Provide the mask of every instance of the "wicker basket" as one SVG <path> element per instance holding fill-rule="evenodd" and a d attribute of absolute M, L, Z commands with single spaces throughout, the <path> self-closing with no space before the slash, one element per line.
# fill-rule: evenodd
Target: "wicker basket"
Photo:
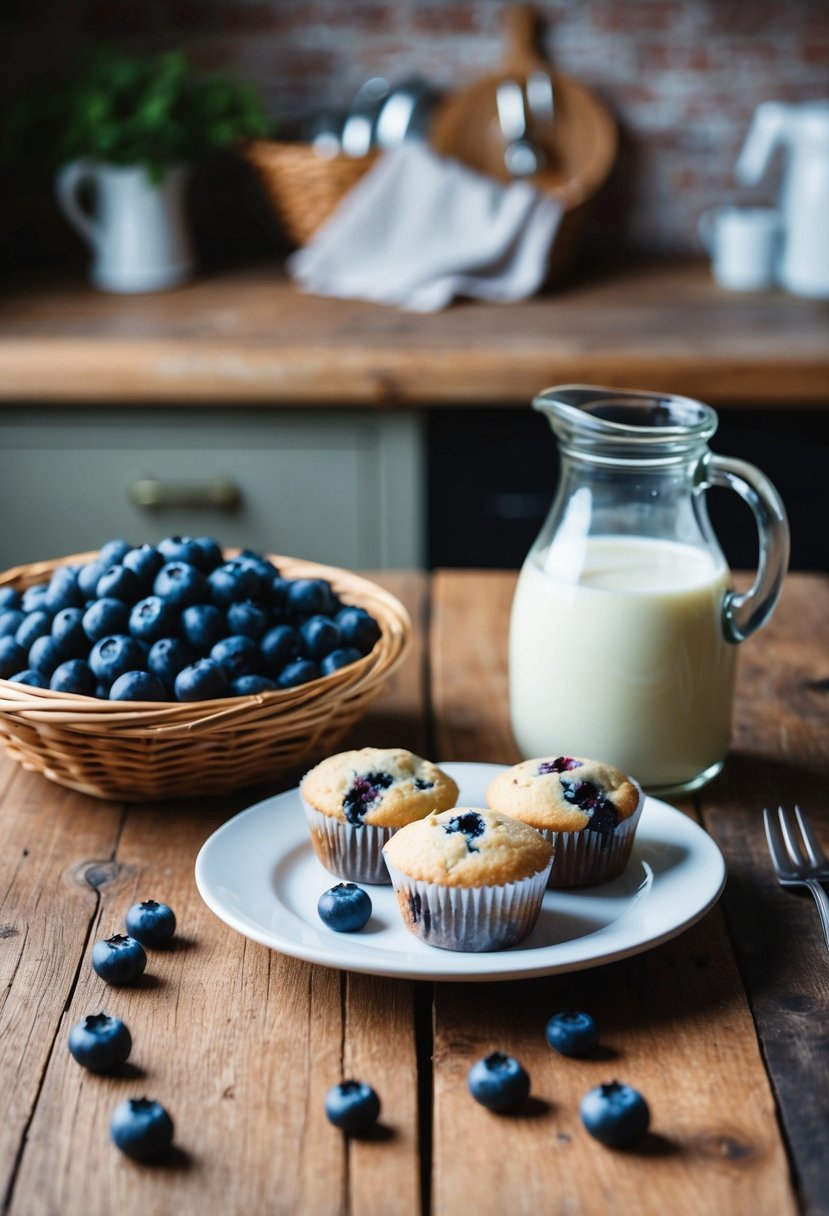
<path fill-rule="evenodd" d="M 386 677 L 399 665 L 411 641 L 411 623 L 403 606 L 381 587 L 345 570 L 282 556 L 270 557 L 286 577 L 317 577 L 327 579 L 343 602 L 365 607 L 381 626 L 381 637 L 370 654 L 333 674 L 290 690 L 192 703 L 124 703 L 58 693 L 0 680 L 0 737 L 10 755 L 30 771 L 39 772 L 54 782 L 96 797 L 133 801 L 165 800 L 227 792 L 272 779 L 330 753 L 381 690 Z M 26 587 L 47 581 L 58 566 L 84 563 L 96 555 L 89 553 L 11 569 L 0 575 L 0 586 Z"/>
<path fill-rule="evenodd" d="M 286 233 L 295 244 L 301 246 L 307 243 L 316 231 L 333 212 L 341 200 L 376 160 L 376 151 L 361 157 L 338 155 L 328 158 L 322 156 L 309 144 L 260 139 L 250 142 L 245 151 L 246 158 L 256 171 L 267 195 Z"/>

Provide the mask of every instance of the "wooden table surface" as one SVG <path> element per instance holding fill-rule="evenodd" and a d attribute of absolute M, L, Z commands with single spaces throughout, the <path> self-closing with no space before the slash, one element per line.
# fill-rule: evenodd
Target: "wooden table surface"
<path fill-rule="evenodd" d="M 592 969 L 531 980 L 480 984 L 411 982 L 344 973 L 288 958 L 242 937 L 216 919 L 197 895 L 193 865 L 201 844 L 230 815 L 280 787 L 192 803 L 129 805 L 99 801 L 64 789 L 3 759 L 0 763 L 0 967 L 0 1081 L 5 1098 L 0 1140 L 4 1211 L 20 1216 L 296 1214 L 573 1214 L 763 1216 L 829 1213 L 828 959 L 812 899 L 781 890 L 772 877 L 763 837 L 761 807 L 802 800 L 829 845 L 829 579 L 793 574 L 771 625 L 743 646 L 732 755 L 720 780 L 679 805 L 715 838 L 727 859 L 728 879 L 721 903 L 681 936 L 635 957 Z M 353 736 L 354 744 L 401 744 L 443 760 L 515 761 L 506 715 L 505 629 L 515 574 L 452 572 L 380 576 L 408 604 L 418 628 L 415 650 Z M 109 989 L 89 967 L 91 944 L 119 929 L 126 907 L 147 896 L 166 900 L 178 914 L 175 948 L 151 954 L 148 973 L 135 988 Z M 578 1099 L 594 1084 L 617 1077 L 642 1090 L 652 1110 L 651 1134 L 633 1151 L 608 1151 L 590 1138 L 578 1120 Z M 109 1113 L 123 1097 L 145 1093 L 163 1102 L 176 1120 L 175 1152 L 163 1167 L 138 1166 L 108 1142 Z M 100 1008 L 125 1019 L 135 1040 L 132 1060 L 114 1077 L 93 1076 L 76 1065 L 65 1047 L 70 1026 Z M 532 1100 L 518 1116 L 495 1116 L 473 1103 L 465 1087 L 472 1061 L 495 1048 L 517 1055 L 532 1076 Z M 322 1109 L 326 1088 L 348 1075 L 370 1080 L 382 1098 L 381 1125 L 371 1137 L 350 1141 L 327 1123 Z M 543 1028 L 553 1011 L 587 1008 L 600 1023 L 602 1048 L 593 1058 L 570 1061 L 547 1048 Z"/>
<path fill-rule="evenodd" d="M 713 281 L 706 261 L 639 263 L 564 282 L 540 297 L 505 305 L 460 302 L 445 312 L 423 316 L 365 303 L 304 296 L 291 284 L 277 263 L 205 276 L 174 292 L 132 297 L 102 294 L 80 279 L 9 284 L 0 299 L 0 402 L 75 403 L 207 404 L 232 402 L 266 406 L 442 406 L 526 404 L 542 386 L 578 382 L 680 392 L 718 405 L 825 406 L 829 400 L 829 311 L 825 302 L 796 298 L 782 292 L 738 293 L 723 290 Z"/>

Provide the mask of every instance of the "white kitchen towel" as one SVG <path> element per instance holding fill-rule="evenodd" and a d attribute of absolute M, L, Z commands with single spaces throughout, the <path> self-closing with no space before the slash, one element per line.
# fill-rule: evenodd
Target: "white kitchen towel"
<path fill-rule="evenodd" d="M 551 248 L 563 213 L 563 205 L 524 180 L 504 184 L 473 171 L 452 159 L 439 157 L 425 143 L 411 141 L 383 155 L 348 194 L 307 245 L 289 256 L 286 269 L 295 282 L 309 294 L 369 300 L 417 312 L 434 312 L 446 307 L 457 295 L 493 301 L 512 301 L 533 295 L 543 283 Z"/>

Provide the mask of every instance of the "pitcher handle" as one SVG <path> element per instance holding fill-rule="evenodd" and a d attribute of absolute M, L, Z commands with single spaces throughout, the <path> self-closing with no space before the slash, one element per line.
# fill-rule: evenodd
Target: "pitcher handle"
<path fill-rule="evenodd" d="M 78 197 L 78 191 L 84 182 L 94 179 L 96 171 L 95 162 L 84 158 L 68 163 L 59 170 L 56 179 L 56 197 L 61 209 L 69 221 L 92 248 L 97 248 L 101 240 L 101 228 L 81 206 Z"/>
<path fill-rule="evenodd" d="M 754 515 L 759 537 L 759 557 L 757 574 L 751 588 L 745 593 L 727 592 L 723 604 L 723 627 L 726 640 L 733 643 L 742 642 L 767 622 L 779 597 L 789 560 L 790 536 L 785 508 L 775 488 L 760 470 L 741 460 L 710 454 L 706 463 L 707 485 L 733 489 L 746 502 Z"/>

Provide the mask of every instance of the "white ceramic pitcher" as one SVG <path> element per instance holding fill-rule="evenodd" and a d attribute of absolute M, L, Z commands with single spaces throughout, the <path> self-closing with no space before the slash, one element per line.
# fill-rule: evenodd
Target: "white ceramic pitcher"
<path fill-rule="evenodd" d="M 788 104 L 774 101 L 762 103 L 757 110 L 735 169 L 738 179 L 745 184 L 754 184 L 762 178 L 775 150 L 782 146 L 786 155 L 780 201 L 783 236 L 778 273 L 781 285 L 793 294 L 829 299 L 829 99 L 799 104 Z"/>
<path fill-rule="evenodd" d="M 155 292 L 178 286 L 193 273 L 194 261 L 184 213 L 185 167 L 171 166 L 158 183 L 153 182 L 143 166 L 116 166 L 81 158 L 67 165 L 58 174 L 56 188 L 58 202 L 66 217 L 91 247 L 94 255 L 90 273 L 93 283 L 102 290 L 121 293 Z M 86 182 L 94 187 L 94 214 L 89 214 L 80 203 L 79 192 Z"/>

